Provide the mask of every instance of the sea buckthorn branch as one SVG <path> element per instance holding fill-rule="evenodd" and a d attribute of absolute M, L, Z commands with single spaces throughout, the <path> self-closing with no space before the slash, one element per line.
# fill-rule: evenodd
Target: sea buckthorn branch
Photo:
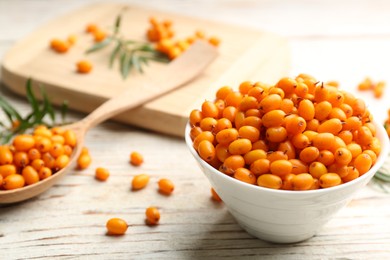
<path fill-rule="evenodd" d="M 134 69 L 143 74 L 143 68 L 148 65 L 149 61 L 153 61 L 162 62 L 166 63 L 170 61 L 167 56 L 160 52 L 155 49 L 152 44 L 138 41 L 125 39 L 120 36 L 121 14 L 116 19 L 112 35 L 108 37 L 104 40 L 95 44 L 89 49 L 85 53 L 90 53 L 98 51 L 111 45 L 116 42 L 116 44 L 110 55 L 109 60 L 109 66 L 111 69 L 116 59 L 117 61 L 118 59 L 120 72 L 124 80 L 127 78 L 131 70 Z"/>
<path fill-rule="evenodd" d="M 37 99 L 32 89 L 32 80 L 28 78 L 26 85 L 26 96 L 32 111 L 25 116 L 22 116 L 4 97 L 0 96 L 0 107 L 8 120 L 8 122 L 0 122 L 0 143 L 3 144 L 8 142 L 14 135 L 22 133 L 31 128 L 38 125 L 54 126 L 59 124 L 56 119 L 56 115 L 52 105 L 42 85 L 40 87 L 40 91 L 42 98 L 41 102 Z M 68 104 L 65 100 L 60 108 L 61 112 L 61 120 L 64 124 L 66 114 L 68 109 Z M 51 120 L 47 122 L 47 116 Z"/>

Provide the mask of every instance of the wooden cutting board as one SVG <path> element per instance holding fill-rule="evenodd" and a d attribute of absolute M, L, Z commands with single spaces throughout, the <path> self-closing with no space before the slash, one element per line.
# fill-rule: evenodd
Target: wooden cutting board
<path fill-rule="evenodd" d="M 87 113 L 94 109 L 106 100 L 114 96 L 122 90 L 138 83 L 141 77 L 153 77 L 153 71 L 164 65 L 155 63 L 148 67 L 143 75 L 134 72 L 124 81 L 116 67 L 108 69 L 108 60 L 111 46 L 97 53 L 85 54 L 85 50 L 94 44 L 92 37 L 83 31 L 88 23 L 95 23 L 100 27 L 109 30 L 113 25 L 118 14 L 122 13 L 121 33 L 127 38 L 145 41 L 145 33 L 149 25 L 148 19 L 152 16 L 160 20 L 168 19 L 173 21 L 173 27 L 179 40 L 193 35 L 196 30 L 202 30 L 209 36 L 216 36 L 222 40 L 219 49 L 220 55 L 201 76 L 178 90 L 164 95 L 140 107 L 122 114 L 114 119 L 127 123 L 171 135 L 183 136 L 186 122 L 190 111 L 199 107 L 204 99 L 213 99 L 216 89 L 225 85 L 229 85 L 237 89 L 240 82 L 247 80 L 260 81 L 272 83 L 280 77 L 287 74 L 290 59 L 288 45 L 286 40 L 274 34 L 222 23 L 213 22 L 136 6 L 130 6 L 122 4 L 102 3 L 87 6 L 63 16 L 41 27 L 11 48 L 4 57 L 2 67 L 2 80 L 9 89 L 24 96 L 26 79 L 31 77 L 37 85 L 42 82 L 53 103 L 61 104 L 64 99 L 68 100 L 70 108 Z M 66 54 L 57 54 L 49 48 L 49 41 L 54 38 L 66 38 L 71 34 L 77 35 L 78 41 Z M 95 65 L 91 74 L 81 75 L 75 72 L 75 63 L 81 59 L 88 59 Z"/>

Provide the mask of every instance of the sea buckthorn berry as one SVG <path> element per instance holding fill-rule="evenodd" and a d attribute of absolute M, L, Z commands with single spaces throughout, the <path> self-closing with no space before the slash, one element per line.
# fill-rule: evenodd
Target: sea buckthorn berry
<path fill-rule="evenodd" d="M 258 129 L 252 126 L 244 126 L 240 127 L 238 132 L 240 138 L 244 138 L 249 139 L 252 143 L 258 141 L 260 136 L 260 133 Z"/>
<path fill-rule="evenodd" d="M 326 101 L 322 101 L 322 102 L 317 103 L 315 107 L 315 118 L 321 121 L 327 118 L 331 112 L 332 110 L 332 106 L 330 102 Z"/>
<path fill-rule="evenodd" d="M 43 137 L 36 141 L 35 146 L 39 151 L 39 152 L 43 153 L 48 152 L 50 151 L 52 147 L 52 143 L 50 139 L 46 137 Z"/>
<path fill-rule="evenodd" d="M 360 176 L 366 173 L 370 169 L 372 165 L 372 161 L 371 157 L 367 154 L 364 154 L 362 153 L 355 158 L 353 165 L 358 171 Z"/>
<path fill-rule="evenodd" d="M 210 37 L 208 41 L 211 45 L 218 47 L 220 44 L 220 39 L 219 39 L 216 37 Z"/>
<path fill-rule="evenodd" d="M 85 31 L 88 33 L 92 33 L 98 30 L 98 26 L 95 24 L 88 24 L 86 27 Z"/>
<path fill-rule="evenodd" d="M 47 178 L 51 176 L 52 174 L 52 170 L 50 168 L 46 167 L 41 167 L 38 171 L 39 179 L 42 180 Z"/>
<path fill-rule="evenodd" d="M 291 113 L 294 108 L 294 102 L 290 99 L 284 98 L 281 102 L 280 106 L 280 110 L 284 111 L 287 114 Z"/>
<path fill-rule="evenodd" d="M 202 112 L 199 110 L 195 109 L 191 111 L 189 119 L 191 125 L 194 126 L 200 126 L 200 123 L 203 118 Z"/>
<path fill-rule="evenodd" d="M 109 220 L 108 221 L 106 224 L 107 231 L 109 235 L 121 235 L 125 234 L 128 228 L 128 224 L 124 220 L 117 218 L 113 218 Z"/>
<path fill-rule="evenodd" d="M 244 97 L 243 97 L 240 103 L 239 108 L 240 111 L 244 111 L 245 112 L 250 109 L 256 109 L 258 106 L 258 102 L 256 98 L 250 96 L 246 96 Z"/>
<path fill-rule="evenodd" d="M 223 144 L 217 144 L 215 148 L 215 151 L 216 157 L 219 161 L 224 162 L 227 157 L 231 156 L 231 155 L 228 150 L 228 146 Z"/>
<path fill-rule="evenodd" d="M 22 175 L 24 179 L 26 184 L 29 185 L 39 182 L 40 179 L 37 171 L 31 166 L 26 166 L 22 171 Z"/>
<path fill-rule="evenodd" d="M 251 116 L 254 117 L 261 117 L 261 111 L 256 108 L 252 108 L 254 109 L 249 109 L 246 111 L 245 112 L 245 116 L 246 118 Z"/>
<path fill-rule="evenodd" d="M 64 132 L 65 144 L 66 144 L 72 147 L 75 147 L 76 146 L 77 140 L 75 133 L 71 130 L 67 130 Z"/>
<path fill-rule="evenodd" d="M 82 60 L 78 62 L 77 61 L 76 66 L 77 72 L 81 74 L 86 74 L 90 73 L 93 68 L 93 67 L 92 63 L 86 60 Z"/>
<path fill-rule="evenodd" d="M 196 126 L 194 127 L 192 127 L 190 131 L 190 136 L 192 140 L 193 142 L 194 140 L 202 131 L 202 129 L 200 127 Z"/>
<path fill-rule="evenodd" d="M 94 41 L 97 42 L 101 42 L 106 38 L 107 34 L 103 31 L 99 29 L 97 30 L 92 33 L 94 37 Z"/>
<path fill-rule="evenodd" d="M 214 144 L 207 140 L 204 140 L 199 143 L 198 150 L 197 150 L 199 154 L 202 159 L 208 162 L 212 161 L 215 158 L 216 154 Z"/>
<path fill-rule="evenodd" d="M 264 114 L 262 118 L 262 125 L 263 125 L 268 128 L 270 127 L 274 127 L 281 126 L 285 123 L 285 119 L 286 113 L 282 110 L 273 110 Z"/>
<path fill-rule="evenodd" d="M 312 186 L 314 181 L 313 176 L 307 173 L 302 173 L 294 176 L 291 181 L 292 183 L 292 188 L 295 190 L 309 190 Z"/>
<path fill-rule="evenodd" d="M 343 130 L 347 130 L 352 131 L 358 130 L 362 125 L 362 123 L 358 116 L 352 116 L 348 118 L 347 118 L 344 123 L 343 126 Z"/>
<path fill-rule="evenodd" d="M 256 128 L 256 129 L 260 129 L 262 124 L 262 121 L 260 117 L 254 116 L 246 116 L 242 122 L 242 126 L 252 126 Z"/>
<path fill-rule="evenodd" d="M 165 178 L 161 179 L 158 182 L 159 191 L 164 194 L 166 195 L 170 195 L 174 190 L 174 185 L 172 181 L 168 179 L 163 179 Z"/>
<path fill-rule="evenodd" d="M 57 171 L 58 170 L 62 169 L 67 166 L 70 160 L 69 156 L 66 155 L 65 154 L 58 156 L 55 160 L 54 167 Z"/>
<path fill-rule="evenodd" d="M 36 171 L 38 171 L 43 167 L 44 167 L 45 164 L 43 160 L 41 159 L 37 159 L 33 160 L 30 164 Z"/>
<path fill-rule="evenodd" d="M 291 141 L 293 146 L 299 149 L 303 149 L 308 146 L 309 146 L 311 141 L 310 140 L 308 136 L 302 133 L 300 133 L 293 136 L 292 135 Z"/>
<path fill-rule="evenodd" d="M 340 109 L 342 109 L 348 119 L 350 117 L 353 115 L 353 111 L 351 106 L 347 104 L 344 103 L 340 105 Z"/>
<path fill-rule="evenodd" d="M 237 108 L 233 106 L 228 106 L 226 107 L 225 107 L 222 113 L 223 118 L 225 118 L 232 122 L 234 122 L 236 116 L 237 110 Z"/>
<path fill-rule="evenodd" d="M 267 173 L 269 173 L 270 166 L 270 162 L 268 159 L 262 158 L 261 159 L 257 159 L 257 160 L 250 164 L 250 170 L 253 174 L 257 175 L 261 175 Z"/>
<path fill-rule="evenodd" d="M 340 177 L 337 173 L 327 173 L 323 175 L 319 178 L 319 183 L 320 187 L 325 188 L 333 187 L 341 184 L 342 182 L 342 181 Z"/>
<path fill-rule="evenodd" d="M 92 161 L 92 159 L 90 155 L 88 154 L 80 154 L 80 155 L 77 160 L 77 163 L 78 169 L 82 170 L 88 168 Z"/>
<path fill-rule="evenodd" d="M 216 134 L 216 137 L 215 137 L 218 143 L 227 145 L 238 139 L 239 133 L 235 128 L 228 128 L 230 129 L 226 129 L 222 130 Z M 195 145 L 195 140 L 194 143 Z"/>
<path fill-rule="evenodd" d="M 305 173 L 309 172 L 309 169 L 307 164 L 302 161 L 298 159 L 291 159 L 288 161 L 292 164 L 292 168 L 291 173 L 296 175 L 301 173 Z"/>
<path fill-rule="evenodd" d="M 277 161 L 273 161 L 270 165 L 270 172 L 275 175 L 282 177 L 292 172 L 292 168 L 293 166 L 291 162 L 287 160 L 275 160 Z"/>
<path fill-rule="evenodd" d="M 288 158 L 287 154 L 283 151 L 275 151 L 271 152 L 268 152 L 267 155 L 267 159 L 271 162 L 278 160 L 288 160 Z"/>
<path fill-rule="evenodd" d="M 248 96 L 255 97 L 258 102 L 259 102 L 269 93 L 265 89 L 258 86 L 255 86 L 248 91 Z"/>
<path fill-rule="evenodd" d="M 218 108 L 213 102 L 209 101 L 204 101 L 202 105 L 202 116 L 205 117 L 210 117 L 217 118 L 219 114 L 219 112 Z"/>
<path fill-rule="evenodd" d="M 71 156 L 71 155 L 73 151 L 72 147 L 68 146 L 70 145 L 65 145 L 63 146 L 64 150 L 64 154 L 67 154 L 65 155 Z"/>
<path fill-rule="evenodd" d="M 280 143 L 278 147 L 278 151 L 282 151 L 283 153 L 287 155 L 288 159 L 294 159 L 296 156 L 295 148 L 292 143 L 291 141 L 286 141 L 281 143 Z"/>
<path fill-rule="evenodd" d="M 280 126 L 278 127 L 271 127 L 266 130 L 266 139 L 271 142 L 275 142 L 276 143 L 285 141 L 287 137 L 287 131 L 285 127 Z"/>
<path fill-rule="evenodd" d="M 252 144 L 252 148 L 253 150 L 260 149 L 261 149 L 267 152 L 269 149 L 268 145 L 267 144 L 264 140 L 259 140 L 257 141 Z"/>
<path fill-rule="evenodd" d="M 359 172 L 355 167 L 351 166 L 350 165 L 347 169 L 347 175 L 343 177 L 342 176 L 342 181 L 345 183 L 353 180 L 359 177 Z"/>
<path fill-rule="evenodd" d="M 241 111 L 238 111 L 236 114 L 234 121 L 235 128 L 238 129 L 242 126 L 243 126 L 245 118 L 245 113 Z"/>
<path fill-rule="evenodd" d="M 338 107 L 333 107 L 335 108 L 332 108 L 330 115 L 329 113 L 329 118 L 336 118 L 342 121 L 345 121 L 347 117 L 345 113 L 342 109 Z"/>
<path fill-rule="evenodd" d="M 344 96 L 339 90 L 338 92 L 337 88 L 336 88 L 328 87 L 332 90 L 329 93 L 328 98 L 327 100 L 331 103 L 333 107 L 337 107 L 341 105 L 344 101 Z"/>
<path fill-rule="evenodd" d="M 1 165 L 0 168 L 0 175 L 4 178 L 5 178 L 9 175 L 14 174 L 16 174 L 16 169 L 15 165 L 11 164 L 7 164 L 5 165 Z"/>
<path fill-rule="evenodd" d="M 377 158 L 377 156 L 375 152 L 371 150 L 365 150 L 361 153 L 366 154 L 367 154 L 371 157 L 372 161 L 372 165 L 373 164 L 376 162 Z"/>
<path fill-rule="evenodd" d="M 291 173 L 286 175 L 283 178 L 283 183 L 281 189 L 286 190 L 293 190 L 292 182 L 292 178 L 296 175 Z"/>
<path fill-rule="evenodd" d="M 26 134 L 22 134 L 15 137 L 12 144 L 14 144 L 13 145 L 17 151 L 27 151 L 34 147 L 35 143 L 35 142 L 34 138 L 30 135 Z"/>
<path fill-rule="evenodd" d="M 327 168 L 326 167 L 323 163 L 319 162 L 315 161 L 317 162 L 312 162 L 309 167 L 309 172 L 313 177 L 314 178 L 318 179 L 324 174 L 328 172 Z"/>
<path fill-rule="evenodd" d="M 280 79 L 276 85 L 279 88 L 283 90 L 285 94 L 289 94 L 293 93 L 295 88 L 297 84 L 296 80 L 293 79 L 288 77 L 286 77 L 281 79 Z"/>
<path fill-rule="evenodd" d="M 226 106 L 225 101 L 220 99 L 217 100 L 213 103 L 215 104 L 217 108 L 219 113 L 217 117 L 217 118 L 221 118 L 222 116 L 223 111 Z"/>
<path fill-rule="evenodd" d="M 29 160 L 28 156 L 26 152 L 16 152 L 13 157 L 13 165 L 14 163 L 16 167 L 23 168 L 29 164 Z"/>
<path fill-rule="evenodd" d="M 349 151 L 351 152 L 352 158 L 354 158 L 358 156 L 358 155 L 362 153 L 362 149 L 360 145 L 356 143 L 351 143 L 346 146 Z"/>
<path fill-rule="evenodd" d="M 327 150 L 321 150 L 317 159 L 317 161 L 325 165 L 326 166 L 328 166 L 334 163 L 334 155 L 331 151 Z"/>
<path fill-rule="evenodd" d="M 241 138 L 243 139 L 238 139 L 230 143 L 228 149 L 230 154 L 237 155 L 241 155 L 245 154 L 251 150 L 252 148 L 252 144 L 250 140 L 245 138 Z"/>
<path fill-rule="evenodd" d="M 207 118 L 203 118 L 200 123 L 200 126 L 203 131 L 213 131 L 217 124 L 217 120 L 215 118 L 209 117 L 205 117 Z"/>
<path fill-rule="evenodd" d="M 311 146 L 309 147 L 307 147 L 302 150 L 299 155 L 299 159 L 306 163 L 309 163 L 314 161 L 318 158 L 319 154 L 319 150 L 317 147 Z"/>
<path fill-rule="evenodd" d="M 6 190 L 11 190 L 21 188 L 25 185 L 25 180 L 22 175 L 18 174 L 12 174 L 10 175 L 9 175 L 3 179 L 3 188 Z"/>
<path fill-rule="evenodd" d="M 381 82 L 378 82 L 375 86 L 373 90 L 374 90 L 374 97 L 377 98 L 381 98 L 383 95 L 385 89 L 386 83 L 383 81 L 379 81 Z"/>
<path fill-rule="evenodd" d="M 335 136 L 331 133 L 320 133 L 315 136 L 314 137 L 312 141 L 314 147 L 318 148 L 318 150 L 329 150 L 333 147 L 335 140 Z"/>
<path fill-rule="evenodd" d="M 241 94 L 247 94 L 249 91 L 253 86 L 253 84 L 249 81 L 244 81 L 246 82 L 242 82 L 239 86 L 239 90 Z"/>
<path fill-rule="evenodd" d="M 222 200 L 213 187 L 212 189 L 211 187 L 211 192 L 212 198 L 213 200 L 218 202 L 222 202 Z"/>
<path fill-rule="evenodd" d="M 226 129 L 232 128 L 232 124 L 231 121 L 226 118 L 219 118 L 213 130 L 213 133 L 217 134 L 218 133 L 223 130 Z M 192 129 L 194 129 L 193 127 Z"/>
<path fill-rule="evenodd" d="M 361 126 L 357 131 L 357 140 L 354 141 L 356 141 L 360 144 L 364 146 L 369 144 L 373 139 L 373 137 L 372 133 L 368 127 L 364 126 Z"/>
<path fill-rule="evenodd" d="M 52 39 L 50 43 L 50 47 L 54 50 L 59 53 L 63 53 L 67 52 L 70 46 L 70 43 L 67 41 L 66 41 L 59 39 Z"/>
<path fill-rule="evenodd" d="M 318 133 L 332 133 L 333 135 L 337 135 L 342 129 L 343 128 L 341 120 L 337 118 L 333 118 L 322 122 L 317 129 Z"/>
<path fill-rule="evenodd" d="M 257 179 L 257 183 L 259 186 L 274 189 L 279 189 L 282 187 L 283 183 L 282 179 L 279 176 L 271 174 L 262 174 L 264 175 L 260 175 Z"/>
<path fill-rule="evenodd" d="M 299 101 L 298 110 L 298 115 L 308 121 L 314 119 L 315 113 L 315 109 L 314 105 L 311 100 L 305 99 L 300 102 Z"/>
<path fill-rule="evenodd" d="M 347 145 L 351 143 L 353 139 L 353 135 L 351 131 L 345 130 L 343 131 L 341 131 L 337 136 L 341 138 L 344 142 Z"/>
<path fill-rule="evenodd" d="M 235 170 L 234 177 L 235 178 L 243 182 L 250 184 L 255 184 L 256 182 L 256 178 L 254 174 L 249 170 L 245 168 L 239 168 Z"/>
<path fill-rule="evenodd" d="M 134 176 L 134 178 L 132 180 L 132 189 L 135 190 L 143 189 L 148 183 L 150 179 L 149 175 L 145 174 L 141 174 Z"/>
<path fill-rule="evenodd" d="M 95 178 L 98 180 L 102 181 L 106 181 L 110 175 L 109 171 L 105 168 L 101 167 L 97 167 L 99 168 L 96 168 L 95 173 Z"/>
<path fill-rule="evenodd" d="M 275 94 L 271 94 L 262 99 L 259 105 L 259 109 L 265 113 L 270 112 L 268 111 L 279 109 L 282 101 L 282 99 L 279 95 Z"/>
<path fill-rule="evenodd" d="M 130 163 L 135 166 L 139 166 L 144 162 L 144 158 L 143 158 L 142 154 L 141 154 L 138 152 L 132 152 L 130 155 Z"/>
<path fill-rule="evenodd" d="M 148 207 L 146 210 L 145 215 L 146 213 L 146 220 L 149 225 L 154 225 L 158 224 L 158 223 L 160 219 L 160 213 L 156 207 Z"/>
<path fill-rule="evenodd" d="M 194 139 L 193 145 L 196 150 L 197 150 L 199 145 L 201 141 L 206 140 L 207 140 L 213 143 L 214 141 L 214 135 L 209 131 L 205 131 L 201 133 Z M 218 139 L 216 140 L 220 143 L 221 143 Z M 238 135 L 238 131 L 236 130 L 237 131 L 237 135 Z M 217 135 L 221 133 L 222 131 L 221 132 L 217 134 Z M 229 130 L 231 129 L 227 129 L 225 130 Z"/>
<path fill-rule="evenodd" d="M 233 93 L 229 93 L 225 99 L 226 105 L 226 106 L 230 106 L 237 107 L 239 106 L 243 97 L 243 95 L 239 92 L 231 92 Z"/>
<path fill-rule="evenodd" d="M 224 87 L 219 88 L 217 92 L 216 93 L 216 98 L 218 99 L 222 99 L 222 100 L 226 99 L 227 95 L 233 92 L 233 89 L 232 88 L 228 86 L 224 86 Z"/>
<path fill-rule="evenodd" d="M 286 118 L 286 129 L 289 134 L 294 135 L 301 133 L 306 129 L 306 126 L 307 124 L 305 119 L 301 117 L 297 116 L 291 116 Z"/>
<path fill-rule="evenodd" d="M 307 93 L 308 95 L 309 90 L 308 86 L 305 83 L 301 82 L 297 82 L 297 84 L 294 90 L 294 93 L 298 95 L 300 97 L 305 97 Z"/>
<path fill-rule="evenodd" d="M 351 151 L 346 148 L 342 147 L 341 147 L 337 149 L 334 154 L 335 162 L 341 165 L 348 165 L 352 160 L 352 155 Z"/>
<path fill-rule="evenodd" d="M 353 115 L 356 116 L 361 116 L 365 113 L 366 109 L 365 103 L 362 99 L 356 98 L 358 99 L 355 99 L 351 106 L 353 110 Z"/>
<path fill-rule="evenodd" d="M 52 157 L 56 158 L 64 154 L 65 154 L 64 146 L 62 144 L 58 143 L 54 143 L 51 148 L 49 152 L 51 156 L 54 156 Z"/>
<path fill-rule="evenodd" d="M 252 164 L 253 162 L 259 159 L 265 159 L 267 158 L 267 154 L 264 150 L 260 149 L 254 149 L 256 150 L 252 150 L 245 154 L 244 157 L 245 163 L 248 165 Z"/>
<path fill-rule="evenodd" d="M 224 173 L 230 175 L 234 174 L 235 170 L 239 168 L 243 168 L 245 165 L 245 161 L 242 155 L 232 155 L 227 158 L 226 158 L 224 162 L 223 161 L 222 169 Z"/>
<path fill-rule="evenodd" d="M 0 146 L 0 165 L 10 164 L 12 163 L 14 159 L 14 155 L 13 154 L 10 150 L 9 147 L 4 146 Z"/>
<path fill-rule="evenodd" d="M 268 92 L 269 96 L 271 94 L 275 94 L 279 95 L 282 99 L 285 97 L 285 94 L 283 90 L 279 88 L 275 87 L 270 87 Z"/>
<path fill-rule="evenodd" d="M 35 148 L 33 148 L 29 150 L 27 154 L 28 154 L 29 160 L 32 161 L 36 159 L 40 159 L 41 157 L 41 153 Z"/>

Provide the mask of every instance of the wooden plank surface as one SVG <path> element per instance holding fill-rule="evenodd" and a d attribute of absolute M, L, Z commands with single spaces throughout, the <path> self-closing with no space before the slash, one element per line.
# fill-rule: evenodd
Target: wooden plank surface
<path fill-rule="evenodd" d="M 54 103 L 61 104 L 64 99 L 68 99 L 70 108 L 89 113 L 105 100 L 112 97 L 126 89 L 141 83 L 143 76 L 153 78 L 159 68 L 167 66 L 155 63 L 145 68 L 145 75 L 132 71 L 127 79 L 123 80 L 119 72 L 119 64 L 115 63 L 113 69 L 108 69 L 108 58 L 115 45 L 108 47 L 96 53 L 85 55 L 85 51 L 93 44 L 92 37 L 84 32 L 84 27 L 90 23 L 95 23 L 101 28 L 111 28 L 117 15 L 121 13 L 122 19 L 120 31 L 124 38 L 145 41 L 145 34 L 149 25 L 148 20 L 152 16 L 159 20 L 172 19 L 177 39 L 185 39 L 199 30 L 205 31 L 207 37 L 217 34 L 221 41 L 218 58 L 198 77 L 181 88 L 164 95 L 134 110 L 123 113 L 117 118 L 121 121 L 172 135 L 183 136 L 187 116 L 193 107 L 205 99 L 212 98 L 216 89 L 225 84 L 239 84 L 242 78 L 250 79 L 255 78 L 267 82 L 271 82 L 286 74 L 289 66 L 289 54 L 286 40 L 271 33 L 184 16 L 126 4 L 99 3 L 83 7 L 51 21 L 17 43 L 3 58 L 2 79 L 6 86 L 17 93 L 25 95 L 23 84 L 30 76 L 38 83 L 43 83 Z M 78 39 L 74 46 L 65 54 L 57 54 L 47 46 L 52 38 L 66 39 L 70 35 L 75 35 Z M 90 60 L 94 66 L 93 71 L 87 75 L 75 74 L 75 63 L 82 58 Z"/>
<path fill-rule="evenodd" d="M 390 187 L 374 181 L 356 195 L 354 200 L 343 209 L 313 238 L 298 244 L 286 245 L 274 245 L 252 238 L 239 227 L 223 205 L 214 203 L 209 197 L 209 184 L 188 152 L 184 141 L 112 122 L 108 122 L 90 131 L 86 141 L 93 158 L 93 165 L 85 171 L 71 171 L 60 183 L 38 198 L 20 204 L 0 207 L 0 259 L 51 259 L 55 258 L 66 259 L 76 258 L 87 259 L 226 259 L 390 259 L 390 228 Z M 389 90 L 385 92 L 385 98 L 376 101 L 370 94 L 356 92 L 354 85 L 366 75 L 390 82 L 388 71 L 390 59 L 388 48 L 390 41 L 390 5 L 384 1 L 356 1 L 352 2 L 328 1 L 324 2 L 292 1 L 198 1 L 164 0 L 147 2 L 133 1 L 168 11 L 268 30 L 283 35 L 289 39 L 292 51 L 292 75 L 303 72 L 311 73 L 319 78 L 339 80 L 345 88 L 365 98 L 379 120 L 384 120 L 388 106 Z M 68 0 L 59 5 L 57 1 L 42 0 L 38 1 L 0 1 L 0 57 L 17 41 L 42 24 L 65 12 L 81 6 L 80 1 Z M 132 225 L 124 237 L 105 237 L 105 222 L 112 217 L 122 217 Z M 153 229 L 144 225 L 144 209 L 150 205 L 158 205 L 162 211 L 161 224 Z M 150 185 L 147 189 L 135 193 L 130 191 L 131 176 L 143 172 L 149 173 L 152 177 Z M 156 190 L 156 182 L 161 176 L 170 178 L 176 183 L 176 192 L 170 197 L 161 196 Z M 128 154 L 133 150 L 139 150 L 146 158 L 145 164 L 139 169 L 128 165 Z M 100 165 L 110 169 L 112 175 L 106 184 L 93 180 L 93 170 Z M 26 114 L 29 108 L 24 100 L 14 95 L 2 87 L 2 94 Z M 81 118 L 82 114 L 72 113 L 71 119 Z"/>

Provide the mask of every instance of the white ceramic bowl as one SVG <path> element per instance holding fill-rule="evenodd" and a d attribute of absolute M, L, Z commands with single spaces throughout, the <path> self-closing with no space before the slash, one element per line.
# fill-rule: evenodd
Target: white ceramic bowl
<path fill-rule="evenodd" d="M 200 158 L 194 148 L 189 134 L 191 127 L 187 124 L 185 135 L 185 139 L 189 149 L 213 187 L 226 205 L 229 211 L 235 218 L 241 227 L 254 236 L 263 240 L 279 243 L 292 243 L 302 241 L 312 237 L 335 213 L 351 201 L 355 192 L 364 187 L 370 180 L 386 159 L 389 152 L 389 140 L 383 126 L 376 123 L 377 131 L 377 136 L 380 140 L 382 145 L 382 149 L 374 166 L 367 173 L 352 181 L 335 187 L 323 189 L 306 191 L 295 191 L 275 190 L 245 183 L 228 176 L 214 168 Z"/>

